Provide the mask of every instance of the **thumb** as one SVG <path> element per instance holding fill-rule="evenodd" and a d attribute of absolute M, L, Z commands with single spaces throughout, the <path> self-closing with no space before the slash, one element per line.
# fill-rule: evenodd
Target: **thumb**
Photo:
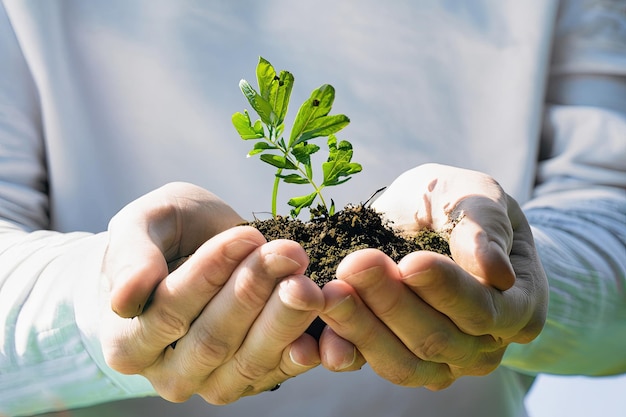
<path fill-rule="evenodd" d="M 513 238 L 513 231 L 505 208 L 499 203 L 489 198 L 478 196 L 471 196 L 461 200 L 450 215 L 449 231 L 449 241 L 451 254 L 456 263 L 484 283 L 503 291 L 513 286 L 515 279 L 515 274 L 509 256 Z"/>
<path fill-rule="evenodd" d="M 168 265 L 161 249 L 149 239 L 133 239 L 133 242 L 125 242 L 123 246 L 111 242 L 113 234 L 109 233 L 110 241 L 105 254 L 102 266 L 102 272 L 107 279 L 110 285 L 111 308 L 115 313 L 124 318 L 131 318 L 141 314 L 145 308 L 154 289 L 168 274 Z"/>
<path fill-rule="evenodd" d="M 177 260 L 192 253 L 207 240 L 219 233 L 244 221 L 234 210 L 215 195 L 199 187 L 186 183 L 170 183 L 141 197 L 127 205 L 111 219 L 108 230 L 109 242 L 103 262 L 102 270 L 111 287 L 111 308 L 122 317 L 134 317 L 142 312 L 157 285 L 168 275 L 168 266 L 173 269 Z"/>
<path fill-rule="evenodd" d="M 395 226 L 408 232 L 428 228 L 443 232 L 448 235 L 452 256 L 456 263 L 483 282 L 501 290 L 509 289 L 513 284 L 515 277 L 509 257 L 513 239 L 513 232 L 507 211 L 508 197 L 497 182 L 485 173 L 437 164 L 424 164 L 400 175 L 375 202 L 372 206 L 393 222 Z"/>

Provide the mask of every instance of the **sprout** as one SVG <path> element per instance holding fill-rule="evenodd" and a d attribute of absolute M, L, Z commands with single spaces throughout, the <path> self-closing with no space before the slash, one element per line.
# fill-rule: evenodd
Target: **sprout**
<path fill-rule="evenodd" d="M 314 189 L 311 193 L 289 199 L 288 204 L 292 207 L 291 214 L 293 218 L 297 217 L 303 208 L 310 208 L 318 197 L 320 202 L 317 212 L 333 215 L 335 210 L 334 201 L 328 206 L 322 194 L 322 188 L 343 184 L 362 169 L 361 165 L 351 161 L 353 153 L 352 146 L 347 140 L 338 141 L 335 134 L 349 124 L 349 118 L 343 114 L 335 115 L 329 114 L 335 97 L 335 89 L 330 85 L 326 84 L 314 90 L 306 101 L 301 105 L 293 124 L 288 141 L 283 137 L 284 123 L 294 82 L 293 74 L 283 70 L 277 75 L 275 70 L 269 62 L 261 57 L 257 66 L 256 72 L 259 91 L 255 90 L 247 81 L 241 80 L 239 87 L 260 119 L 252 123 L 249 113 L 245 110 L 232 115 L 232 122 L 242 139 L 256 141 L 247 156 L 260 155 L 260 160 L 276 168 L 275 178 L 272 196 L 272 215 L 276 217 L 278 187 L 281 181 L 294 184 L 309 184 Z M 309 142 L 320 137 L 327 137 L 328 156 L 327 161 L 322 164 L 323 177 L 321 183 L 314 181 L 311 156 L 320 150 L 319 146 Z"/>

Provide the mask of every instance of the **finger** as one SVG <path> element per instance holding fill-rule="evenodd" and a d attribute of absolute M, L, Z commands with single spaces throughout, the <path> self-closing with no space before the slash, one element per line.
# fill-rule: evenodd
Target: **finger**
<path fill-rule="evenodd" d="M 474 196 L 469 196 L 460 201 L 450 215 L 454 224 L 450 236 L 450 248 L 452 256 L 457 263 L 484 283 L 491 285 L 503 291 L 512 287 L 515 281 L 515 274 L 509 258 L 509 254 L 513 241 L 513 229 L 507 211 L 506 205 L 500 200 L 495 201 L 489 198 Z"/>
<path fill-rule="evenodd" d="M 193 324 L 189 333 L 177 343 L 174 352 L 171 348 L 166 352 L 165 365 L 170 370 L 165 374 L 185 376 L 188 386 L 197 385 L 224 363 L 230 360 L 240 347 L 248 334 L 252 325 L 266 305 L 277 284 L 282 278 L 295 274 L 301 274 L 306 269 L 308 258 L 302 247 L 295 242 L 284 240 L 274 240 L 257 248 L 236 267 L 223 287 L 205 308 Z M 184 387 L 179 388 L 184 391 Z"/>
<path fill-rule="evenodd" d="M 215 370 L 206 380 L 202 396 L 211 403 L 224 404 L 232 402 L 243 396 L 253 395 L 267 390 L 279 383 L 296 376 L 318 365 L 320 360 L 317 344 L 313 337 L 304 332 L 324 305 L 324 299 L 320 288 L 304 275 L 295 275 L 287 278 L 280 283 L 258 318 L 251 327 L 240 348 L 230 360 Z"/>
<path fill-rule="evenodd" d="M 198 328 L 192 335 L 195 339 L 186 340 L 181 348 L 202 346 L 207 352 L 189 352 L 195 356 L 203 356 L 202 364 L 189 371 L 205 376 L 231 357 L 241 345 L 250 328 L 264 308 L 279 281 L 288 276 L 303 273 L 308 263 L 308 257 L 300 245 L 295 242 L 286 240 L 274 240 L 258 248 L 238 266 L 223 289 L 205 309 L 194 325 Z"/>
<path fill-rule="evenodd" d="M 445 387 L 453 381 L 448 365 L 420 360 L 394 335 L 392 331 L 373 314 L 362 301 L 355 290 L 346 282 L 339 280 L 335 280 L 326 284 L 322 290 L 326 300 L 325 310 L 319 315 L 333 330 L 336 334 L 354 345 L 377 374 L 397 385 L 410 386 L 416 386 Z"/>
<path fill-rule="evenodd" d="M 395 180 L 382 196 L 375 201 L 372 207 L 381 212 L 398 227 L 409 232 L 429 228 L 450 234 L 450 249 L 455 260 L 479 279 L 501 290 L 506 290 L 512 286 L 515 278 L 508 256 L 512 244 L 513 234 L 507 211 L 507 197 L 498 183 L 488 175 L 479 172 L 435 164 L 425 164 L 404 173 Z"/>
<path fill-rule="evenodd" d="M 171 183 L 143 196 L 124 207 L 109 223 L 109 243 L 103 262 L 103 272 L 111 284 L 111 305 L 114 311 L 122 317 L 133 317 L 140 314 L 155 287 L 168 273 L 167 263 L 192 253 L 205 241 L 222 231 L 241 223 L 243 219 L 218 197 L 202 188 L 186 183 Z"/>
<path fill-rule="evenodd" d="M 341 337 L 331 328 L 326 326 L 322 332 L 319 340 L 321 361 L 325 368 L 335 372 L 339 372 L 359 370 L 365 364 L 365 360 L 362 355 L 354 345 Z"/>
<path fill-rule="evenodd" d="M 401 260 L 398 265 L 402 282 L 406 285 L 425 302 L 449 317 L 460 330 L 471 335 L 493 335 L 495 339 L 490 349 L 488 339 L 483 340 L 487 347 L 483 350 L 492 350 L 501 346 L 503 340 L 516 334 L 526 321 L 530 310 L 528 304 L 529 297 L 516 286 L 504 292 L 482 284 L 453 261 L 444 256 L 424 251 L 410 254 Z"/>
<path fill-rule="evenodd" d="M 516 272 L 516 280 L 515 285 L 519 299 L 524 301 L 527 307 L 532 312 L 527 324 L 513 341 L 517 343 L 528 343 L 538 336 L 544 326 L 547 314 L 549 287 L 547 278 L 535 246 L 533 234 L 524 214 L 516 201 L 509 197 L 509 214 L 514 230 L 514 239 L 510 255 L 511 262 Z"/>
<path fill-rule="evenodd" d="M 150 241 L 128 238 L 124 244 L 133 248 L 132 252 L 124 250 L 115 253 L 110 242 L 106 251 L 103 263 L 103 274 L 111 284 L 111 309 L 122 318 L 131 318 L 141 314 L 155 288 L 168 274 L 168 265 L 159 248 Z"/>
<path fill-rule="evenodd" d="M 491 336 L 481 337 L 471 336 L 463 332 L 445 315 L 422 300 L 401 281 L 401 276 L 397 266 L 391 259 L 381 252 L 373 250 L 361 250 L 344 259 L 345 263 L 338 272 L 338 276 L 350 284 L 357 292 L 359 296 L 368 307 L 402 342 L 413 354 L 423 360 L 442 363 L 466 368 L 477 363 L 484 351 L 492 351 L 500 347 Z"/>
<path fill-rule="evenodd" d="M 111 336 L 115 342 L 108 349 L 108 361 L 110 366 L 122 373 L 139 373 L 161 355 L 164 348 L 182 337 L 188 330 L 191 323 L 199 315 L 206 305 L 220 290 L 236 268 L 256 249 L 266 241 L 255 228 L 244 226 L 230 229 L 208 241 L 184 264 L 164 280 L 156 289 L 152 303 L 143 314 L 131 320 L 120 319 L 127 328 L 122 336 Z"/>

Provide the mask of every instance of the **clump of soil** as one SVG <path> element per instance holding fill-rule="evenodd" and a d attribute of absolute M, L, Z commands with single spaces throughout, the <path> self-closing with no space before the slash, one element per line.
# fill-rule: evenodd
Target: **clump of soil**
<path fill-rule="evenodd" d="M 321 287 L 334 278 L 336 269 L 341 260 L 350 253 L 360 249 L 369 248 L 379 249 L 397 262 L 409 253 L 422 250 L 432 251 L 450 256 L 448 241 L 439 234 L 431 230 L 423 230 L 409 236 L 393 229 L 392 224 L 383 220 L 381 215 L 374 210 L 364 205 L 346 206 L 342 211 L 328 217 L 321 211 L 313 211 L 316 215 L 308 222 L 281 216 L 264 220 L 257 220 L 248 223 L 259 230 L 268 241 L 282 238 L 293 240 L 301 244 L 309 256 L 310 262 L 305 274 Z M 325 324 L 319 317 L 306 330 L 318 341 Z"/>
<path fill-rule="evenodd" d="M 293 240 L 301 244 L 309 256 L 310 264 L 305 274 L 315 281 L 321 287 L 333 278 L 339 262 L 348 254 L 359 249 L 374 248 L 381 250 L 396 262 L 409 253 L 421 250 L 427 250 L 450 255 L 448 243 L 441 235 L 431 230 L 423 230 L 410 237 L 393 229 L 392 224 L 383 220 L 378 212 L 364 205 L 348 206 L 332 216 L 319 215 L 306 222 L 299 220 L 280 216 L 270 219 L 253 221 L 249 224 L 256 228 L 269 240 L 285 238 Z"/>
<path fill-rule="evenodd" d="M 298 242 L 307 252 L 310 262 L 305 274 L 321 287 L 334 278 L 336 269 L 341 260 L 350 253 L 360 249 L 373 248 L 381 250 L 396 262 L 410 253 L 422 250 L 427 250 L 450 256 L 448 241 L 440 234 L 431 230 L 422 230 L 409 236 L 393 229 L 393 225 L 383 219 L 379 213 L 364 204 L 354 206 L 347 206 L 341 211 L 331 216 L 326 215 L 323 210 L 317 209 L 312 210 L 313 218 L 308 222 L 281 216 L 264 220 L 257 220 L 247 223 L 260 231 L 268 241 L 278 239 L 288 239 Z M 318 340 L 326 324 L 318 317 L 306 331 Z M 183 257 L 168 264 L 170 273 L 184 263 L 189 257 Z"/>

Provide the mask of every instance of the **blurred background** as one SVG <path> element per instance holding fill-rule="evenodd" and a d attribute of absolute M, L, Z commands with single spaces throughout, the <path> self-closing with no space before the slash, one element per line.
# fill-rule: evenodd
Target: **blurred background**
<path fill-rule="evenodd" d="M 594 378 L 549 376 L 545 375 L 538 378 L 526 399 L 526 404 L 530 417 L 593 417 L 597 416 L 608 417 L 622 417 L 626 415 L 626 376 Z"/>

